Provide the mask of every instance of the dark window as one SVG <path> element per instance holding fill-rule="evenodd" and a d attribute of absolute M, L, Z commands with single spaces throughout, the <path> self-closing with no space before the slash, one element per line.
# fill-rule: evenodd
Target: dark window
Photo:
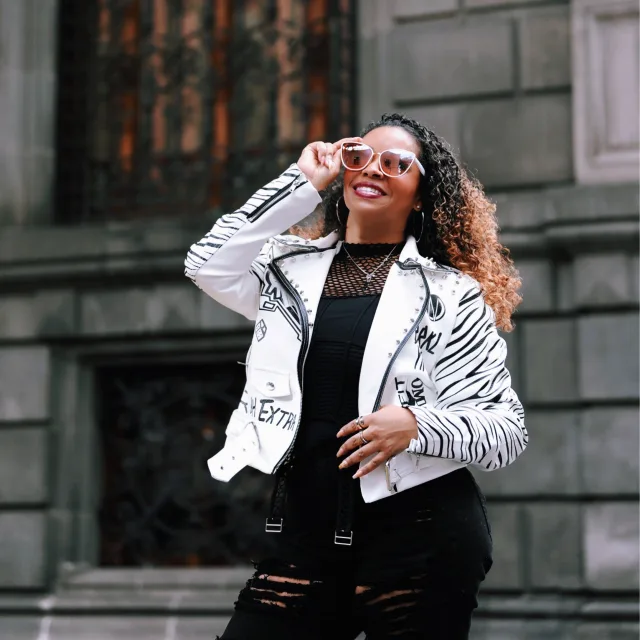
<path fill-rule="evenodd" d="M 355 53 L 353 0 L 60 0 L 59 78 L 56 207 L 58 221 L 73 222 L 151 216 L 183 216 L 213 210 L 229 211 L 246 199 L 248 194 L 295 160 L 308 140 L 337 138 L 353 134 Z"/>
<path fill-rule="evenodd" d="M 97 378 L 98 417 L 102 468 L 99 518 L 100 532 L 100 565 L 105 566 L 211 566 L 247 564 L 258 554 L 266 553 L 274 538 L 263 532 L 274 477 L 246 468 L 228 483 L 212 480 L 205 461 L 222 447 L 228 418 L 240 399 L 245 377 L 244 368 L 234 361 L 205 364 L 131 366 L 101 369 Z"/>

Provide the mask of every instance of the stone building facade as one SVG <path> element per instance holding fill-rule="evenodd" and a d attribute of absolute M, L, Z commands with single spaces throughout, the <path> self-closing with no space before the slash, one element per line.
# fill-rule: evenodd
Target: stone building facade
<path fill-rule="evenodd" d="M 416 117 L 447 139 L 496 201 L 504 243 L 511 249 L 523 279 L 523 302 L 508 340 L 513 381 L 527 411 L 531 447 L 511 469 L 477 476 L 488 497 L 495 542 L 495 563 L 485 587 L 473 634 L 474 640 L 605 640 L 631 640 L 638 637 L 638 348 L 638 6 L 631 0 L 360 0 L 357 17 L 358 57 L 358 124 L 395 109 Z M 247 322 L 210 301 L 182 276 L 183 254 L 210 222 L 194 225 L 166 217 L 143 224 L 112 221 L 69 226 L 55 223 L 53 208 L 56 170 L 57 0 L 0 0 L 0 638 L 14 640 L 212 638 L 223 627 L 247 568 L 120 569 L 100 567 L 98 545 L 101 453 L 97 437 L 95 375 L 103 366 L 137 359 L 187 362 L 195 353 L 234 354 L 247 346 L 251 329 Z"/>

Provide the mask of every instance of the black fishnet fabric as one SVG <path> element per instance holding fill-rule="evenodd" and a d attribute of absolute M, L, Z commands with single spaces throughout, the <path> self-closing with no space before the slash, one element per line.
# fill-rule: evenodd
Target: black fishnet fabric
<path fill-rule="evenodd" d="M 377 295 L 381 294 L 390 269 L 401 252 L 404 243 L 394 244 L 376 244 L 344 243 L 332 263 L 323 290 L 323 297 L 332 298 L 357 297 L 365 295 Z M 366 274 L 371 274 L 369 280 Z"/>

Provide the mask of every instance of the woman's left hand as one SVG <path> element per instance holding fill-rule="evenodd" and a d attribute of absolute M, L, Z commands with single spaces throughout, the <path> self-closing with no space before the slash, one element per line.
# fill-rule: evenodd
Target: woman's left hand
<path fill-rule="evenodd" d="M 373 413 L 363 417 L 364 426 L 358 425 L 356 419 L 343 426 L 337 434 L 337 438 L 352 435 L 338 450 L 337 457 L 353 452 L 338 466 L 342 469 L 353 465 L 370 456 L 374 456 L 368 463 L 359 468 L 353 477 L 358 478 L 369 473 L 395 455 L 407 449 L 411 440 L 418 437 L 417 423 L 414 415 L 409 409 L 392 405 L 388 405 Z"/>

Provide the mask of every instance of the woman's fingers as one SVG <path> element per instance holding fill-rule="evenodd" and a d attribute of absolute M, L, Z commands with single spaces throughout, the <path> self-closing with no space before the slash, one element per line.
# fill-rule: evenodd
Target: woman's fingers
<path fill-rule="evenodd" d="M 337 437 L 341 437 L 355 433 L 364 429 L 369 425 L 369 419 L 371 415 L 371 414 L 365 416 L 361 416 L 351 421 L 345 425 L 340 429 L 336 435 Z M 362 424 L 358 424 L 358 420 L 362 420 Z"/>
<path fill-rule="evenodd" d="M 337 452 L 337 457 L 340 457 L 355 449 L 362 448 L 362 446 L 366 446 L 369 441 L 374 437 L 369 431 L 369 437 L 367 437 L 367 430 L 363 431 L 360 431 L 344 442 Z"/>
<path fill-rule="evenodd" d="M 360 478 L 365 475 L 369 473 L 379 466 L 385 464 L 387 459 L 385 455 L 381 453 L 379 453 L 367 463 L 359 468 L 356 472 L 353 477 L 355 479 Z"/>
<path fill-rule="evenodd" d="M 360 137 L 356 136 L 354 137 L 346 137 L 339 140 L 333 143 L 336 149 L 341 149 L 342 145 L 348 142 L 361 142 L 364 140 Z"/>
<path fill-rule="evenodd" d="M 378 454 L 384 455 L 378 449 L 374 443 L 368 443 L 368 444 L 357 447 L 355 451 L 344 460 L 339 466 L 340 469 L 344 469 L 360 462 L 371 455 Z"/>

